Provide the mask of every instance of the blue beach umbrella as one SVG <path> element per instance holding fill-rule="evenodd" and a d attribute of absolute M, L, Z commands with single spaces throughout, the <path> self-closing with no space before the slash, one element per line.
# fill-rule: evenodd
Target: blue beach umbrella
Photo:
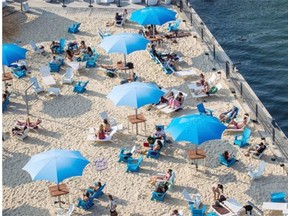
<path fill-rule="evenodd" d="M 26 57 L 26 53 L 28 50 L 18 46 L 19 45 L 13 44 L 3 44 L 2 47 L 2 64 L 8 66 L 12 63 L 22 59 L 25 59 Z"/>
<path fill-rule="evenodd" d="M 172 10 L 164 8 L 165 7 L 145 7 L 145 8 L 134 11 L 131 14 L 130 21 L 132 21 L 136 22 L 141 25 L 162 25 L 170 21 L 171 21 L 175 20 L 176 12 Z"/>
<path fill-rule="evenodd" d="M 164 92 L 155 84 L 151 83 L 135 82 L 130 82 L 132 83 L 128 83 L 121 85 L 113 87 L 112 91 L 107 95 L 107 98 L 111 99 L 117 107 L 118 106 L 128 106 L 132 107 L 136 109 L 136 119 L 137 117 L 137 109 L 145 105 L 149 104 L 156 103 L 159 101 L 160 97 L 164 95 Z M 138 134 L 138 124 L 136 124 L 136 134 Z"/>
<path fill-rule="evenodd" d="M 184 116 L 181 117 L 172 119 L 172 120 L 166 129 L 167 132 L 171 134 L 172 138 L 176 141 L 186 141 L 196 145 L 197 146 L 209 140 L 220 139 L 224 130 L 226 129 L 226 126 L 219 121 L 216 117 L 209 116 L 196 114 Z"/>
<path fill-rule="evenodd" d="M 113 101 L 116 106 L 129 106 L 134 108 L 137 109 L 145 105 L 149 104 L 156 103 L 159 101 L 160 97 L 164 95 L 164 92 L 156 85 L 152 83 L 134 82 L 130 82 L 132 83 L 128 83 L 121 85 L 113 87 L 112 91 L 107 95 L 107 98 L 111 99 Z"/>
<path fill-rule="evenodd" d="M 47 180 L 58 184 L 67 178 L 75 176 L 81 176 L 85 167 L 90 162 L 85 158 L 83 157 L 79 151 L 74 151 L 62 149 L 53 149 L 33 156 L 23 168 L 25 170 L 30 174 L 33 180 Z"/>
<path fill-rule="evenodd" d="M 127 55 L 133 52 L 141 50 L 145 50 L 147 45 L 150 42 L 146 38 L 139 34 L 133 33 L 121 33 L 119 34 L 115 34 L 108 37 L 105 37 L 102 41 L 99 46 L 100 47 L 106 50 L 107 53 L 120 53 L 124 54 L 124 62 L 126 65 L 126 55 Z"/>

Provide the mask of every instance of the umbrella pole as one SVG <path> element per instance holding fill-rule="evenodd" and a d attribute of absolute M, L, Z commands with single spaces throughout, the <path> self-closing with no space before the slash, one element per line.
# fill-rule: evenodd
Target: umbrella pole
<path fill-rule="evenodd" d="M 153 37 L 155 37 L 155 25 L 153 25 Z"/>
<path fill-rule="evenodd" d="M 138 135 L 138 123 L 136 123 L 136 135 Z M 136 107 L 135 112 L 136 120 L 137 118 L 137 111 L 138 111 Z"/>
<path fill-rule="evenodd" d="M 126 54 L 124 54 L 124 67 L 126 67 Z"/>

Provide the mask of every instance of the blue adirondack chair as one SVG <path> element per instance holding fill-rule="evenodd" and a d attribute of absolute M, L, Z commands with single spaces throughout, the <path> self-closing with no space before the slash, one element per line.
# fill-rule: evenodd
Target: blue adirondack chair
<path fill-rule="evenodd" d="M 249 145 L 248 141 L 251 135 L 251 131 L 250 129 L 246 127 L 241 135 L 235 135 L 234 144 L 239 146 L 241 148 L 245 146 Z"/>
<path fill-rule="evenodd" d="M 173 31 L 177 31 L 180 25 L 181 21 L 181 19 L 177 19 L 174 23 L 169 23 L 168 26 L 168 30 L 169 32 Z"/>
<path fill-rule="evenodd" d="M 86 68 L 95 67 L 96 67 L 96 61 L 99 55 L 97 52 L 94 56 L 93 58 L 92 56 L 92 59 L 87 60 L 86 64 Z"/>
<path fill-rule="evenodd" d="M 25 77 L 26 75 L 26 70 L 22 69 L 24 70 L 20 70 L 16 71 L 18 70 L 13 71 L 13 75 L 17 78 L 19 79 Z"/>
<path fill-rule="evenodd" d="M 87 201 L 85 201 L 79 198 L 78 201 L 78 205 L 76 205 L 80 208 L 85 209 L 83 210 L 88 210 L 90 208 L 94 205 L 93 201 L 93 197 L 89 197 L 91 198 Z"/>
<path fill-rule="evenodd" d="M 59 54 L 63 53 L 64 51 L 66 40 L 65 38 L 61 38 L 59 44 L 60 42 L 60 48 L 59 46 L 56 50 L 56 53 Z"/>
<path fill-rule="evenodd" d="M 160 62 L 162 70 L 166 73 L 164 74 L 171 74 L 175 72 L 175 69 L 172 67 L 174 66 L 172 66 L 167 63 L 162 64 L 158 59 L 159 63 Z"/>
<path fill-rule="evenodd" d="M 92 194 L 92 198 L 95 199 L 99 198 L 100 196 L 104 194 L 103 191 L 104 187 L 105 189 L 106 184 L 103 184 L 97 191 Z"/>
<path fill-rule="evenodd" d="M 285 197 L 286 199 L 286 195 L 285 192 L 271 192 L 270 194 L 271 202 L 279 202 L 284 203 L 286 202 Z"/>
<path fill-rule="evenodd" d="M 232 110 L 235 109 L 234 112 L 233 111 L 231 115 L 228 119 L 227 118 L 225 122 L 228 123 L 232 120 L 236 118 L 239 112 L 239 108 L 235 106 L 232 108 Z M 231 113 L 231 110 L 227 111 L 229 112 L 227 112 L 223 114 Z"/>
<path fill-rule="evenodd" d="M 198 105 L 197 103 L 197 108 L 200 115 L 204 115 L 213 116 L 213 110 L 212 110 L 205 108 L 203 103 L 199 103 Z"/>
<path fill-rule="evenodd" d="M 136 149 L 136 146 L 133 146 L 133 148 L 131 150 L 126 148 L 121 148 L 120 150 L 118 162 L 128 162 L 128 159 L 131 158 Z M 129 153 L 128 155 L 124 152 L 128 152 Z"/>
<path fill-rule="evenodd" d="M 72 24 L 72 25 L 68 27 L 68 32 L 71 33 L 75 33 L 79 32 L 79 28 L 81 24 L 82 23 L 76 23 Z"/>
<path fill-rule="evenodd" d="M 85 91 L 86 91 L 86 87 L 89 82 L 89 80 L 85 82 L 79 81 L 78 82 L 74 87 L 73 92 L 82 93 Z"/>
<path fill-rule="evenodd" d="M 154 200 L 163 202 L 166 195 L 167 191 L 165 193 L 161 193 L 157 192 L 153 191 L 155 192 L 152 192 L 151 201 L 153 201 Z"/>
<path fill-rule="evenodd" d="M 9 103 L 10 103 L 9 98 L 8 96 L 2 104 L 2 111 L 3 113 L 6 109 Z"/>
<path fill-rule="evenodd" d="M 132 158 L 130 158 L 128 159 L 126 172 L 138 172 L 139 170 L 139 168 L 143 160 L 143 156 L 140 157 L 136 159 Z"/>
<path fill-rule="evenodd" d="M 62 65 L 55 63 L 53 63 L 49 62 L 50 72 L 60 72 L 60 66 Z"/>
<path fill-rule="evenodd" d="M 192 216 L 205 216 L 205 214 L 207 207 L 206 205 L 202 205 L 202 207 L 198 209 L 193 207 L 192 205 L 189 205 Z"/>
<path fill-rule="evenodd" d="M 228 167 L 229 167 L 236 163 L 236 158 L 233 156 L 231 160 L 227 161 L 221 153 L 219 156 L 218 154 L 218 158 L 221 165 L 222 164 Z"/>

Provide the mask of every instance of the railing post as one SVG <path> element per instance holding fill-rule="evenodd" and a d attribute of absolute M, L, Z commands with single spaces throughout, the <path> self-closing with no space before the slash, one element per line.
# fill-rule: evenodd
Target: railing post
<path fill-rule="evenodd" d="M 226 61 L 226 78 L 228 79 L 230 75 L 230 65 L 229 61 Z"/>
<path fill-rule="evenodd" d="M 191 26 L 193 24 L 193 20 L 192 11 L 190 14 L 190 18 Z"/>
<path fill-rule="evenodd" d="M 214 43 L 213 46 L 213 54 L 215 60 L 216 54 L 216 48 Z"/>
<path fill-rule="evenodd" d="M 240 86 L 240 92 L 242 98 L 243 96 L 243 85 L 241 81 Z"/>
<path fill-rule="evenodd" d="M 255 111 L 255 115 L 256 117 L 255 122 L 258 122 L 258 104 L 256 103 Z"/>
<path fill-rule="evenodd" d="M 204 28 L 202 26 L 201 31 L 201 37 L 203 43 L 204 35 Z"/>

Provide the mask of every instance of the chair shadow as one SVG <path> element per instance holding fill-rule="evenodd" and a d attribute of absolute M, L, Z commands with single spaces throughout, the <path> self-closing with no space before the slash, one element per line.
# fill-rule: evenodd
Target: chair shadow
<path fill-rule="evenodd" d="M 3 209 L 2 214 L 3 212 L 3 215 L 7 216 L 24 215 L 25 215 L 25 211 L 26 213 L 31 212 L 29 213 L 33 212 L 33 216 L 34 215 L 48 216 L 51 215 L 49 211 L 46 209 L 42 208 L 38 208 L 25 204 L 15 208 L 11 208 Z"/>

